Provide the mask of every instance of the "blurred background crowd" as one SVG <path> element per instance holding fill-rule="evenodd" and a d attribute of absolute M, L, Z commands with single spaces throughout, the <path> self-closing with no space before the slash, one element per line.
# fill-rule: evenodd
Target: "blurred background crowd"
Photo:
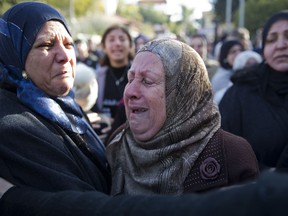
<path fill-rule="evenodd" d="M 255 64 L 259 64 L 262 60 L 262 28 L 267 18 L 275 12 L 288 8 L 288 0 L 238 0 L 176 1 L 170 0 L 51 0 L 41 1 L 51 5 L 59 10 L 69 22 L 75 45 L 77 61 L 77 74 L 74 87 L 76 98 L 83 109 L 87 114 L 95 129 L 105 143 L 107 142 L 106 138 L 120 125 L 126 120 L 122 96 L 125 86 L 128 81 L 126 75 L 135 54 L 141 46 L 152 39 L 167 37 L 175 38 L 190 45 L 199 53 L 205 63 L 212 85 L 215 102 L 219 104 L 226 90 L 232 85 L 231 78 L 237 71 Z M 16 0 L 0 0 L 0 14 L 12 5 L 22 1 Z"/>
<path fill-rule="evenodd" d="M 235 28 L 244 27 L 249 31 L 251 43 L 256 49 L 260 47 L 261 42 L 259 38 L 261 34 L 261 28 L 267 18 L 275 12 L 287 8 L 288 4 L 288 0 L 260 0 L 256 1 L 250 0 L 211 0 L 193 1 L 181 0 L 177 1 L 171 0 L 62 0 L 60 1 L 54 0 L 41 1 L 51 5 L 59 10 L 69 22 L 75 40 L 84 40 L 92 43 L 90 48 L 95 49 L 100 42 L 102 35 L 107 27 L 115 23 L 125 25 L 128 29 L 132 37 L 135 38 L 140 34 L 144 34 L 151 39 L 160 36 L 167 36 L 176 37 L 189 43 L 192 34 L 204 34 L 208 41 L 209 54 L 213 51 L 216 43 L 232 32 Z M 0 15 L 12 5 L 22 0 L 0 0 Z"/>

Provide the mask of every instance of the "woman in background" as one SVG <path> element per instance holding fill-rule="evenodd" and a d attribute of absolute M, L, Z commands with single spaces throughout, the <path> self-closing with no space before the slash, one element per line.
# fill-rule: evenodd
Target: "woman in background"
<path fill-rule="evenodd" d="M 262 49 L 264 62 L 256 66 L 249 69 L 235 80 L 233 86 L 227 91 L 219 105 L 222 118 L 222 128 L 235 134 L 243 137 L 251 143 L 260 165 L 262 169 L 273 167 L 284 168 L 288 168 L 288 97 L 288 10 L 281 11 L 271 16 L 266 22 L 263 29 Z"/>
<path fill-rule="evenodd" d="M 238 54 L 244 50 L 243 45 L 237 40 L 229 40 L 222 43 L 219 56 L 219 60 L 218 60 L 220 65 L 216 72 L 211 80 L 212 88 L 214 94 L 218 91 L 229 86 L 231 76 L 233 75 L 233 68 L 232 70 L 234 60 Z"/>
<path fill-rule="evenodd" d="M 110 119 L 113 128 L 109 131 L 105 131 L 106 136 L 114 131 L 113 130 L 126 121 L 126 115 L 125 117 L 124 107 L 122 102 L 124 89 L 127 83 L 127 72 L 130 67 L 132 60 L 134 56 L 134 46 L 131 35 L 126 28 L 120 25 L 113 25 L 107 28 L 102 37 L 101 44 L 104 52 L 104 56 L 101 62 L 101 67 L 98 68 L 96 72 L 99 89 L 98 94 L 98 98 L 92 110 L 93 111 L 104 115 Z M 117 121 L 114 120 L 117 118 Z"/>
<path fill-rule="evenodd" d="M 229 84 L 224 88 L 223 88 L 215 93 L 214 95 L 214 99 L 215 103 L 219 105 L 220 102 L 223 96 L 229 87 L 233 85 L 233 84 L 232 80 L 236 79 L 239 75 L 245 71 L 246 71 L 246 69 L 262 62 L 262 56 L 256 52 L 251 50 L 246 50 L 244 51 L 239 53 L 236 57 L 233 63 L 233 69 L 232 76 L 231 76 Z"/>

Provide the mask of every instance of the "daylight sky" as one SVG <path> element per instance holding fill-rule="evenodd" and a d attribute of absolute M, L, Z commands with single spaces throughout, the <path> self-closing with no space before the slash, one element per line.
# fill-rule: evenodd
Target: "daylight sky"
<path fill-rule="evenodd" d="M 211 10 L 211 3 L 210 5 L 209 0 L 167 0 L 167 10 L 171 13 L 181 5 L 185 5 L 187 7 L 191 9 L 193 8 L 195 13 L 195 18 L 199 18 L 202 16 L 202 12 Z"/>
<path fill-rule="evenodd" d="M 167 2 L 166 6 L 165 4 L 165 9 L 166 13 L 171 14 L 175 14 L 179 13 L 179 9 L 181 12 L 180 5 L 184 5 L 190 9 L 192 9 L 193 7 L 195 14 L 194 12 L 195 18 L 200 18 L 202 14 L 203 11 L 208 11 L 212 9 L 210 2 L 209 4 L 209 0 L 166 0 Z M 136 0 L 124 0 L 128 3 L 135 3 L 138 1 Z"/>

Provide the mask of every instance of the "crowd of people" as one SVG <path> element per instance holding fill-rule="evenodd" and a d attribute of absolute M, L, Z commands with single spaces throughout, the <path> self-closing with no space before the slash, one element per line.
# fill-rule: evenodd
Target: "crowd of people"
<path fill-rule="evenodd" d="M 268 18 L 263 28 L 261 55 L 253 50 L 246 30 L 235 31 L 219 44 L 218 55 L 208 54 L 208 42 L 204 35 L 194 35 L 187 43 L 173 38 L 148 38 L 141 35 L 134 39 L 126 28 L 120 25 L 112 25 L 104 32 L 101 42 L 102 52 L 93 52 L 81 41 L 74 41 L 65 19 L 55 8 L 41 2 L 22 2 L 11 7 L 0 17 L 0 132 L 2 136 L 0 143 L 0 212 L 2 216 L 65 215 L 185 215 L 189 212 L 196 215 L 270 215 L 283 215 L 287 210 L 288 187 L 286 182 L 288 176 L 285 172 L 288 167 L 287 125 L 288 119 L 287 97 L 288 61 L 288 11 L 281 11 Z M 212 66 L 214 71 L 208 72 L 210 58 L 219 63 Z"/>

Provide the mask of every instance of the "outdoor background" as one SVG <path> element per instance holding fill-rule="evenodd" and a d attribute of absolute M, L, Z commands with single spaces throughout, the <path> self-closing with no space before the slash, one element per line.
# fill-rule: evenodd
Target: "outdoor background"
<path fill-rule="evenodd" d="M 212 40 L 217 40 L 224 32 L 240 25 L 246 28 L 250 31 L 252 40 L 257 31 L 271 14 L 279 10 L 288 9 L 288 0 L 230 0 L 231 6 L 231 10 L 226 8 L 228 0 L 153 0 L 143 0 L 139 1 L 133 0 L 47 0 L 41 1 L 56 7 L 66 18 L 70 25 L 74 38 L 94 36 L 98 38 L 108 26 L 114 23 L 120 23 L 126 25 L 131 32 L 132 36 L 141 32 L 152 38 L 155 34 L 155 32 L 160 31 L 174 34 L 180 37 L 185 37 L 197 32 L 205 34 Z M 12 5 L 22 1 L 19 0 L 0 0 L 0 15 Z"/>

